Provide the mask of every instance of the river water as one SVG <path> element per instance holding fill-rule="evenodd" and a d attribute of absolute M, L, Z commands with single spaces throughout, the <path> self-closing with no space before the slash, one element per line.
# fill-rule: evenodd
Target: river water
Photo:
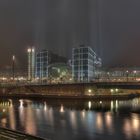
<path fill-rule="evenodd" d="M 12 129 L 17 130 L 41 137 L 48 138 L 52 140 L 113 140 L 140 140 L 140 99 L 136 97 L 136 99 L 124 101 L 114 100 L 116 101 L 89 101 L 67 100 L 25 100 L 19 99 L 21 100 L 16 100 L 6 99 L 8 100 L 0 99 L 0 126 L 5 127 Z"/>

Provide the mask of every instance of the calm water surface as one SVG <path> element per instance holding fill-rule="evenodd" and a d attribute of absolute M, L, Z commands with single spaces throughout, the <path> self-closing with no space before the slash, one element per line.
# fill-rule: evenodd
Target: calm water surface
<path fill-rule="evenodd" d="M 87 101 L 51 100 L 38 101 L 36 100 L 10 100 L 12 99 L 4 100 L 0 99 L 0 125 L 3 127 L 7 127 L 11 129 L 23 131 L 27 133 L 39 136 L 53 140 L 106 140 L 140 140 L 140 99 L 137 99 L 125 101 L 117 101 L 119 100 L 113 101 Z"/>

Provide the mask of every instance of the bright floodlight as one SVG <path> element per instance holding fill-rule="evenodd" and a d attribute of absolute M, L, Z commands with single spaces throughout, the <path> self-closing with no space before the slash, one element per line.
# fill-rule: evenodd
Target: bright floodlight
<path fill-rule="evenodd" d="M 87 91 L 90 93 L 93 91 L 90 89 Z"/>
<path fill-rule="evenodd" d="M 30 47 L 27 51 L 28 51 L 29 54 L 31 51 Z"/>
<path fill-rule="evenodd" d="M 138 73 L 136 72 L 138 71 L 134 71 L 134 74 Z"/>
<path fill-rule="evenodd" d="M 12 58 L 14 62 L 15 59 L 15 56 L 13 54 Z"/>
<path fill-rule="evenodd" d="M 36 49 L 32 48 L 32 52 L 35 52 L 35 50 Z"/>

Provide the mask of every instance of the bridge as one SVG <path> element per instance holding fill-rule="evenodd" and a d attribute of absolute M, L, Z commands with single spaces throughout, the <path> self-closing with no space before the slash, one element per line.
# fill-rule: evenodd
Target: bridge
<path fill-rule="evenodd" d="M 97 92 L 101 94 L 111 94 L 111 91 L 113 94 L 113 89 L 116 94 L 116 92 L 127 93 L 140 93 L 140 82 L 93 82 L 89 83 L 69 83 L 51 84 L 14 84 L 1 84 L 0 89 L 0 93 L 5 93 L 3 94 L 10 93 L 37 93 L 50 95 L 48 94 L 54 94 L 58 95 L 59 94 L 73 95 L 92 94 L 97 94 Z"/>

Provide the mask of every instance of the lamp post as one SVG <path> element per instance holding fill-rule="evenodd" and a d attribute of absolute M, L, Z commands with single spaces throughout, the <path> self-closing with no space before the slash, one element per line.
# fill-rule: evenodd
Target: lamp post
<path fill-rule="evenodd" d="M 133 71 L 135 80 L 135 82 L 137 78 L 136 77 L 137 71 L 135 71 L 137 70 Z"/>
<path fill-rule="evenodd" d="M 35 75 L 35 49 L 32 47 L 27 49 L 28 55 L 28 79 L 30 82 L 34 79 Z"/>
<path fill-rule="evenodd" d="M 108 80 L 109 82 L 110 80 L 110 72 L 107 72 Z"/>
<path fill-rule="evenodd" d="M 12 72 L 13 82 L 15 79 L 15 55 L 13 55 L 12 58 Z"/>
<path fill-rule="evenodd" d="M 128 83 L 128 81 L 129 71 L 127 69 L 126 74 L 126 79 Z"/>

